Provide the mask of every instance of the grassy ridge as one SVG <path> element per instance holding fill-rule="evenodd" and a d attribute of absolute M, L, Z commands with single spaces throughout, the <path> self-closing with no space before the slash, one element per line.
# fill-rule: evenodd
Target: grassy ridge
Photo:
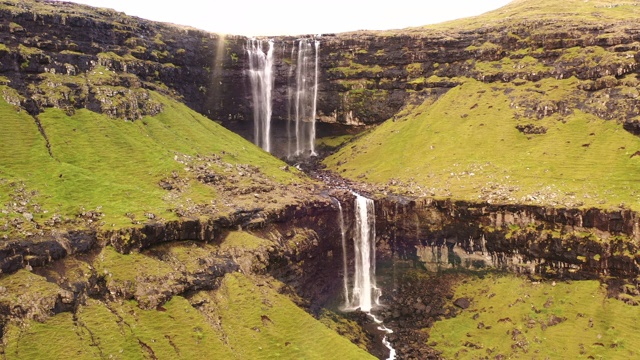
<path fill-rule="evenodd" d="M 503 24 L 511 24 L 519 22 L 532 22 L 530 20 L 559 22 L 570 20 L 578 20 L 582 22 L 593 22 L 600 23 L 607 21 L 627 20 L 637 18 L 640 14 L 640 8 L 635 0 L 623 0 L 613 3 L 608 0 L 567 0 L 563 1 L 547 0 L 515 0 L 505 6 L 478 16 L 454 20 L 434 25 L 406 29 L 401 31 L 418 31 L 428 29 L 450 29 L 471 28 L 475 29 L 485 26 L 493 26 Z"/>
<path fill-rule="evenodd" d="M 163 105 L 163 113 L 134 122 L 118 121 L 87 110 L 78 110 L 72 117 L 57 109 L 49 109 L 37 116 L 49 142 L 53 157 L 49 156 L 45 139 L 40 133 L 35 120 L 23 111 L 18 113 L 14 107 L 0 99 L 0 209 L 4 203 L 4 212 L 0 214 L 0 227 L 16 218 L 21 219 L 24 212 L 33 213 L 35 222 L 43 222 L 57 214 L 63 217 L 73 218 L 85 211 L 93 210 L 105 214 L 101 220 L 106 227 L 131 225 L 133 217 L 144 222 L 146 213 L 161 219 L 176 219 L 176 208 L 200 205 L 212 207 L 215 212 L 224 212 L 234 206 L 244 206 L 241 199 L 227 200 L 224 194 L 225 185 L 251 187 L 258 178 L 261 184 L 286 185 L 296 182 L 306 182 L 294 171 L 280 170 L 285 164 L 250 143 L 183 105 L 157 94 L 153 94 L 154 99 Z M 199 155 L 217 159 L 200 161 L 201 168 L 227 176 L 215 187 L 198 182 L 192 168 Z M 167 179 L 178 181 L 177 189 L 171 192 L 162 188 L 158 183 Z M 255 168 L 260 176 L 248 174 L 239 175 L 238 166 Z M 12 196 L 27 197 L 25 206 L 9 204 Z M 29 223 L 24 223 L 22 229 L 31 229 Z M 16 189 L 22 187 L 25 194 L 18 194 Z M 231 179 L 231 175 L 241 177 L 240 181 Z"/>
<path fill-rule="evenodd" d="M 513 88 L 510 84 L 487 84 L 468 79 L 432 104 L 427 103 L 412 110 L 396 121 L 388 121 L 345 147 L 324 161 L 329 168 L 349 178 L 362 179 L 375 184 L 389 184 L 392 189 L 406 191 L 418 195 L 502 202 L 517 202 L 559 206 L 637 207 L 640 199 L 638 184 L 640 177 L 640 158 L 632 156 L 640 147 L 640 139 L 625 131 L 621 125 L 573 110 L 571 114 L 564 115 L 557 113 L 539 120 L 520 117 L 519 110 L 513 104 L 513 99 L 535 98 L 542 92 L 546 98 L 562 98 L 578 85 L 574 78 L 565 80 L 545 80 L 537 83 L 536 92 L 525 86 Z M 546 134 L 525 134 L 517 129 L 518 124 L 546 128 Z"/>
<path fill-rule="evenodd" d="M 640 315 L 637 308 L 606 297 L 606 290 L 596 281 L 585 281 L 535 284 L 517 276 L 496 276 L 469 279 L 457 288 L 455 296 L 472 298 L 472 306 L 454 318 L 437 322 L 430 331 L 430 341 L 438 342 L 436 348 L 442 351 L 445 358 L 472 359 L 487 356 L 493 358 L 499 355 L 508 358 L 561 358 L 584 359 L 591 358 L 622 359 L 637 358 L 640 341 L 638 334 L 640 327 L 636 320 Z"/>

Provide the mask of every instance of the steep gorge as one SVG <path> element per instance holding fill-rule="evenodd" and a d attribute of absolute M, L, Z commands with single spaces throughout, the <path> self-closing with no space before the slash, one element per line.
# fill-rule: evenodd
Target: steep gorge
<path fill-rule="evenodd" d="M 586 113 L 600 127 L 585 134 L 593 137 L 618 125 L 636 136 L 639 111 L 637 73 L 640 36 L 634 22 L 595 4 L 596 20 L 568 13 L 532 20 L 522 11 L 540 8 L 521 0 L 488 16 L 429 28 L 380 33 L 325 34 L 319 37 L 318 137 L 356 133 L 363 126 L 388 122 L 348 146 L 324 165 L 350 179 L 327 185 L 309 179 L 285 164 L 269 160 L 250 145 L 206 127 L 219 142 L 219 148 L 204 147 L 161 153 L 168 163 L 152 175 L 153 191 L 168 191 L 152 212 L 144 206 L 128 212 L 92 206 L 54 217 L 30 204 L 32 190 L 9 184 L 15 174 L 28 177 L 12 159 L 0 169 L 1 184 L 15 193 L 0 198 L 7 212 L 0 261 L 4 277 L 1 326 L 13 352 L 19 325 L 85 311 L 85 306 L 133 301 L 139 309 L 161 309 L 171 298 L 186 299 L 217 327 L 214 292 L 221 288 L 231 294 L 239 282 L 236 271 L 252 277 L 254 289 L 269 287 L 288 294 L 316 316 L 339 297 L 341 290 L 342 248 L 337 206 L 328 195 L 341 199 L 346 214 L 353 214 L 351 194 L 334 188 L 354 187 L 376 198 L 377 248 L 381 262 L 423 264 L 419 252 L 447 253 L 448 267 L 494 268 L 556 279 L 596 279 L 612 277 L 624 284 L 620 300 L 637 305 L 640 231 L 634 183 L 616 178 L 631 195 L 622 198 L 603 191 L 591 202 L 572 189 L 520 194 L 509 181 L 486 183 L 480 199 L 461 190 L 483 172 L 503 175 L 499 165 L 479 162 L 484 169 L 443 170 L 464 185 L 437 189 L 439 177 L 417 171 L 406 178 L 392 168 L 390 177 L 357 163 L 358 157 L 381 146 L 374 157 L 386 160 L 382 139 L 395 141 L 397 133 L 436 123 L 424 114 L 475 127 L 474 134 L 493 126 L 484 119 L 503 117 L 520 142 L 533 143 Z M 141 127 L 140 133 L 168 147 L 175 147 L 168 136 L 157 136 L 154 119 L 177 107 L 176 100 L 252 140 L 253 115 L 245 37 L 219 35 L 133 18 L 111 11 L 62 3 L 5 1 L 0 8 L 0 76 L 6 114 L 10 108 L 44 120 L 37 126 L 48 151 L 51 162 L 78 165 L 65 146 L 67 131 L 76 131 L 89 111 Z M 275 52 L 273 107 L 274 133 L 282 134 L 290 117 L 290 77 L 297 37 L 274 38 Z M 417 320 L 417 329 L 430 328 L 435 321 L 455 316 L 448 291 L 437 288 L 439 306 L 419 304 L 416 312 L 424 315 L 384 313 L 391 318 Z M 411 349 L 400 350 L 399 356 L 440 356 L 422 335 L 400 334 L 391 340 L 399 346 L 418 336 Z M 616 134 L 610 136 L 622 140 L 616 157 L 627 161 L 610 172 L 616 173 L 634 166 L 636 141 Z M 46 295 L 37 300 L 13 282 L 25 278 Z M 399 143 L 439 151 L 442 143 L 427 144 L 422 138 Z M 576 141 L 576 149 L 599 151 L 597 142 Z M 202 120 L 182 108 L 172 117 L 196 119 L 189 127 Z M 375 347 L 364 334 L 353 341 L 373 352 Z M 75 116 L 73 130 L 53 126 Z M 198 143 L 190 132 L 181 132 L 174 138 Z M 157 347 L 140 337 L 140 348 L 153 352 Z M 388 283 L 388 301 L 401 297 Z M 275 323 L 263 314 L 260 331 Z M 49 164 L 61 180 L 70 174 Z M 175 122 L 164 124 L 172 131 L 187 125 Z M 529 152 L 516 143 L 514 155 Z M 635 2 L 618 6 L 635 11 Z M 102 134 L 105 124 L 87 134 Z"/>

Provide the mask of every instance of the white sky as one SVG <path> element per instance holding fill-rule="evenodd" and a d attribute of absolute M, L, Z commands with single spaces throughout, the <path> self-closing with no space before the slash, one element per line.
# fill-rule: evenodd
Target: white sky
<path fill-rule="evenodd" d="M 342 0 L 295 1 L 287 0 L 120 0 L 72 0 L 73 2 L 109 8 L 146 19 L 191 26 L 211 32 L 250 36 L 267 35 L 291 35 L 333 33 L 358 30 L 379 30 L 394 29 L 431 24 L 459 18 L 477 15 L 506 5 L 512 0 L 372 0 L 368 1 Z"/>

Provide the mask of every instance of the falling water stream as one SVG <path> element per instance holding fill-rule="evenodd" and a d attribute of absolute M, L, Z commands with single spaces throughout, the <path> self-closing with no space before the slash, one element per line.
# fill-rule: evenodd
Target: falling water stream
<path fill-rule="evenodd" d="M 353 286 L 349 295 L 346 247 L 346 239 L 342 209 L 340 205 L 340 220 L 342 236 L 344 271 L 345 311 L 359 309 L 367 314 L 378 325 L 378 329 L 389 335 L 393 331 L 385 327 L 382 321 L 370 312 L 374 306 L 380 305 L 379 300 L 381 293 L 380 289 L 376 287 L 375 244 L 375 210 L 373 200 L 367 198 L 356 193 L 355 208 L 354 245 L 355 256 L 354 261 L 355 266 L 354 271 Z M 389 350 L 389 359 L 395 359 L 396 351 L 391 345 L 386 336 L 384 336 L 382 342 Z"/>
<path fill-rule="evenodd" d="M 350 303 L 348 285 L 348 267 L 346 237 L 346 229 L 344 220 L 344 216 L 342 207 L 339 201 L 337 201 L 339 210 L 339 220 L 341 235 L 343 255 L 343 281 L 345 301 L 344 306 L 346 308 L 348 308 Z"/>
<path fill-rule="evenodd" d="M 289 60 L 283 62 L 289 62 L 287 98 L 287 142 L 286 153 L 287 157 L 300 156 L 316 156 L 315 142 L 316 138 L 316 117 L 317 113 L 320 43 L 318 39 L 303 38 L 295 41 L 292 46 Z M 247 42 L 248 64 L 249 68 L 247 72 L 250 78 L 253 107 L 254 133 L 254 143 L 270 153 L 274 151 L 271 141 L 273 136 L 271 124 L 273 113 L 273 93 L 279 93 L 278 89 L 274 89 L 276 83 L 274 66 L 276 62 L 274 56 L 276 45 L 273 40 L 267 41 L 252 39 Z M 286 46 L 282 46 L 281 55 L 284 59 Z M 268 44 L 266 52 L 264 46 Z"/>
<path fill-rule="evenodd" d="M 268 40 L 268 49 L 265 54 L 262 40 L 252 39 L 248 41 L 246 48 L 248 55 L 249 70 L 248 73 L 250 78 L 253 103 L 254 133 L 254 143 L 266 151 L 271 152 L 271 135 L 272 95 L 274 84 L 273 60 L 274 44 L 273 40 Z"/>
<path fill-rule="evenodd" d="M 318 55 L 320 42 L 318 40 L 304 39 L 299 39 L 297 47 L 293 47 L 291 56 L 292 60 L 296 57 L 295 68 L 295 89 L 290 89 L 290 95 L 289 100 L 292 110 L 290 121 L 295 121 L 295 136 L 290 136 L 289 141 L 295 141 L 295 153 L 288 153 L 289 157 L 293 155 L 297 156 L 308 154 L 315 157 L 315 121 L 317 108 L 318 82 Z M 290 72 L 291 77 L 294 72 Z"/>

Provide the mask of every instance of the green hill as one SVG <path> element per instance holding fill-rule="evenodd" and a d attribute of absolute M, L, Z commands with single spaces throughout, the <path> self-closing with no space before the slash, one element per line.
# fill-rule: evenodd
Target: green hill
<path fill-rule="evenodd" d="M 295 201 L 296 194 L 286 189 L 293 183 L 308 183 L 307 179 L 267 153 L 182 104 L 153 92 L 151 97 L 164 108 L 160 113 L 134 122 L 115 119 L 87 110 L 79 110 L 71 116 L 59 109 L 48 109 L 35 118 L 0 99 L 0 207 L 0 229 L 3 235 L 35 234 L 65 223 L 65 227 L 97 226 L 104 229 L 132 226 L 153 219 L 157 221 L 171 220 L 186 216 L 190 217 L 221 215 L 240 209 L 257 207 L 257 195 L 272 201 L 260 202 L 260 207 L 276 207 Z"/>
<path fill-rule="evenodd" d="M 12 324 L 7 327 L 3 338 L 5 347 L 0 345 L 0 353 L 7 359 L 93 359 L 97 358 L 120 359 L 301 359 L 324 359 L 328 358 L 369 359 L 373 357 L 307 314 L 288 298 L 277 293 L 282 284 L 271 279 L 256 278 L 237 273 L 225 275 L 218 290 L 194 292 L 187 297 L 177 295 L 157 309 L 147 310 L 139 308 L 135 301 L 105 302 L 89 299 L 72 313 L 66 312 L 53 316 L 45 322 L 27 321 L 20 325 Z M 4 278 L 0 283 L 12 290 L 27 283 L 33 286 L 47 287 L 46 291 L 57 291 L 42 277 L 22 271 L 9 278 Z"/>
<path fill-rule="evenodd" d="M 329 168 L 348 178 L 362 180 L 379 185 L 386 185 L 393 190 L 420 196 L 448 197 L 472 201 L 481 200 L 503 203 L 526 203 L 557 206 L 637 207 L 640 191 L 637 186 L 640 175 L 640 158 L 634 155 L 640 150 L 640 139 L 624 130 L 620 124 L 577 111 L 567 115 L 555 114 L 539 120 L 520 117 L 510 98 L 524 98 L 538 95 L 537 90 L 549 97 L 563 97 L 578 85 L 577 79 L 547 80 L 516 87 L 511 84 L 487 84 L 466 78 L 461 84 L 433 103 L 427 102 L 394 120 L 390 120 L 348 144 L 325 161 Z"/>
<path fill-rule="evenodd" d="M 364 134 L 324 161 L 328 168 L 350 179 L 369 182 L 384 191 L 398 191 L 414 195 L 498 203 L 518 203 L 560 207 L 639 208 L 638 169 L 640 142 L 637 136 L 638 114 L 638 84 L 636 55 L 640 45 L 634 34 L 640 8 L 634 1 L 532 1 L 520 0 L 494 11 L 475 17 L 422 27 L 383 33 L 387 36 L 408 36 L 434 38 L 448 48 L 425 47 L 425 59 L 406 65 L 406 83 L 411 98 L 402 110 L 382 125 Z M 351 90 L 373 92 L 382 90 Z"/>
<path fill-rule="evenodd" d="M 632 0 L 611 1 L 607 0 L 567 0 L 563 1 L 545 0 L 514 0 L 505 6 L 478 16 L 459 19 L 439 24 L 407 29 L 411 31 L 434 28 L 469 29 L 478 29 L 503 25 L 512 26 L 519 23 L 532 25 L 543 23 L 551 23 L 561 26 L 574 27 L 576 20 L 584 26 L 593 23 L 603 24 L 612 21 L 628 20 L 633 21 L 640 13 L 638 3 Z"/>

